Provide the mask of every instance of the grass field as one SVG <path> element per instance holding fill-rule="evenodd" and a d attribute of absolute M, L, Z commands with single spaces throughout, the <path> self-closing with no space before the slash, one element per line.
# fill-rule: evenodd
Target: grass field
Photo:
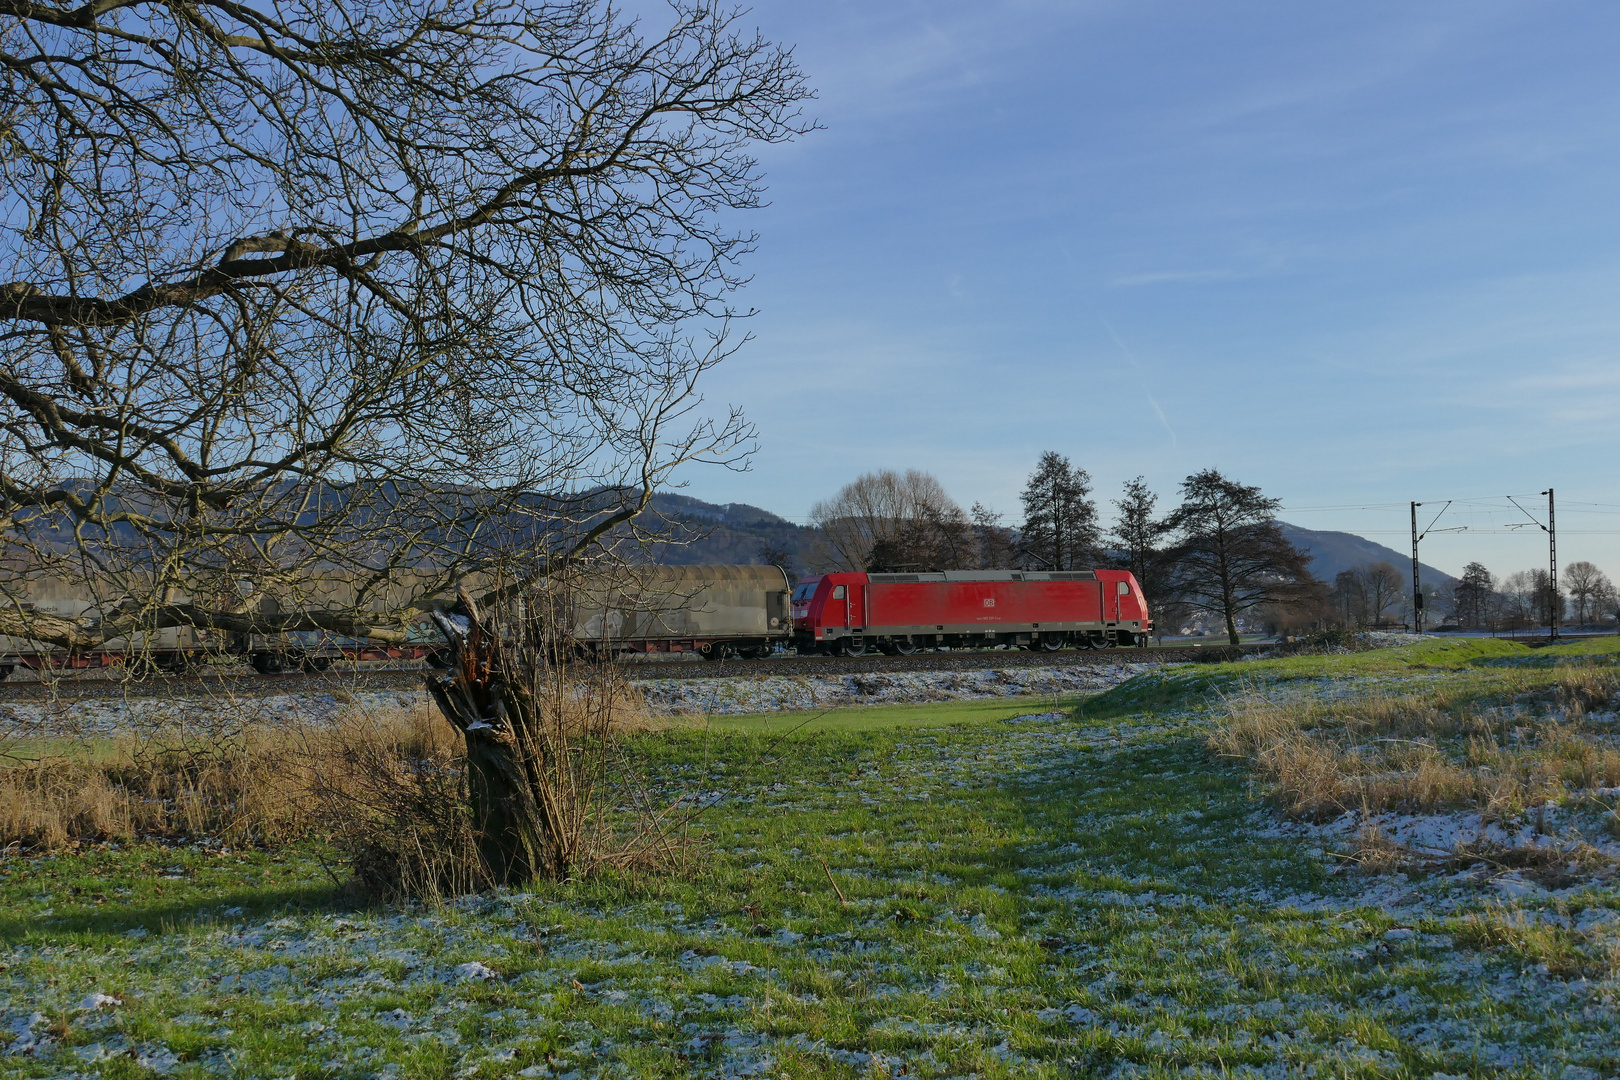
<path fill-rule="evenodd" d="M 513 1076 L 1509 1076 L 1606 1077 L 1620 1074 L 1620 989 L 1613 946 L 1620 892 L 1598 881 L 1507 898 L 1475 874 L 1360 873 L 1280 813 L 1261 772 L 1208 746 L 1236 694 L 1303 700 L 1437 692 L 1457 710 L 1520 701 L 1576 668 L 1606 667 L 1618 654 L 1601 643 L 1535 651 L 1507 643 L 1469 640 L 1358 654 L 1171 668 L 1083 702 L 1021 699 L 722 718 L 638 737 L 659 784 L 716 800 L 698 825 L 708 839 L 703 868 L 688 879 L 591 881 L 467 899 L 436 910 L 357 908 L 343 899 L 314 844 L 243 853 L 149 846 L 0 860 L 0 992 L 11 1043 L 0 1069 L 19 1076 L 464 1077 Z"/>

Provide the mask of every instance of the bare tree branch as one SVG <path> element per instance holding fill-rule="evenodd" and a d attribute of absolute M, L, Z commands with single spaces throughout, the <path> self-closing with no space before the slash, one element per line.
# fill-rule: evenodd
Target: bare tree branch
<path fill-rule="evenodd" d="M 310 629 L 398 639 L 419 616 L 517 553 L 541 576 L 624 535 L 655 489 L 686 462 L 742 463 L 752 431 L 736 411 L 710 412 L 697 380 L 733 353 L 731 294 L 744 280 L 736 266 L 755 243 L 732 213 L 760 205 L 763 180 L 750 148 L 810 130 L 798 110 L 809 95 L 789 52 L 741 29 L 738 13 L 703 0 L 678 0 L 657 33 L 596 0 L 179 2 L 106 0 L 76 5 L 0 0 L 0 316 L 0 632 L 74 648 L 175 625 L 231 634 Z M 52 581 L 94 604 L 73 616 L 32 600 Z"/>

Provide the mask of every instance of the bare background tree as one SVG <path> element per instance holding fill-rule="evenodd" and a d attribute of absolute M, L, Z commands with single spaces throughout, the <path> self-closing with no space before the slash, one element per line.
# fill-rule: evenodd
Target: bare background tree
<path fill-rule="evenodd" d="M 676 3 L 659 26 L 642 26 L 596 0 L 525 0 L 492 6 L 465 0 L 285 0 L 268 7 L 163 2 L 71 5 L 7 2 L 0 31 L 3 214 L 0 231 L 0 445 L 0 632 L 80 648 L 135 631 L 180 625 L 235 632 L 322 629 L 392 638 L 505 546 L 541 547 L 565 561 L 632 518 L 675 467 L 694 461 L 737 463 L 752 435 L 736 412 L 705 413 L 696 384 L 734 348 L 727 300 L 753 241 L 730 212 L 758 205 L 762 178 L 748 148 L 808 130 L 798 110 L 809 94 L 790 56 L 705 0 Z M 27 612 L 29 589 L 48 579 L 98 602 L 95 612 Z"/>
<path fill-rule="evenodd" d="M 1313 595 L 1319 586 L 1307 569 L 1310 557 L 1291 545 L 1281 534 L 1273 515 L 1281 502 L 1263 495 L 1258 487 L 1243 485 L 1211 469 L 1189 476 L 1182 484 L 1183 501 L 1168 520 L 1177 537 L 1174 547 L 1175 587 L 1178 599 L 1190 608 L 1222 619 L 1231 644 L 1240 644 L 1238 619 L 1251 610 L 1291 603 Z"/>
<path fill-rule="evenodd" d="M 980 502 L 975 502 L 968 512 L 972 524 L 976 553 L 974 569 L 1005 569 L 1013 566 L 1017 545 L 1016 531 L 1003 525 L 1003 515 L 991 509 Z"/>
<path fill-rule="evenodd" d="M 1519 629 L 1529 627 L 1535 620 L 1535 601 L 1538 584 L 1532 571 L 1517 571 L 1507 575 L 1501 580 L 1499 594 L 1499 605 L 1503 621 L 1508 628 Z"/>
<path fill-rule="evenodd" d="M 1380 624 L 1389 608 L 1399 602 L 1406 587 L 1406 579 L 1400 571 L 1386 560 L 1368 564 L 1360 569 L 1366 584 L 1369 624 L 1375 627 Z"/>
<path fill-rule="evenodd" d="M 1363 567 L 1353 567 L 1336 574 L 1330 594 L 1330 604 L 1336 618 L 1345 626 L 1363 626 L 1367 624 L 1370 604 L 1367 592 L 1367 584 Z"/>
<path fill-rule="evenodd" d="M 1583 560 L 1571 562 L 1562 571 L 1563 582 L 1571 600 L 1575 624 L 1579 626 L 1587 624 L 1588 620 L 1596 617 L 1609 606 L 1607 602 L 1614 592 L 1614 587 L 1606 575 L 1593 563 Z"/>
<path fill-rule="evenodd" d="M 910 469 L 905 474 L 885 470 L 863 475 L 840 490 L 833 498 L 816 503 L 811 509 L 810 522 L 819 529 L 823 548 L 820 560 L 827 568 L 851 571 L 882 569 L 937 570 L 970 566 L 975 554 L 975 537 L 967 516 L 933 475 Z"/>
<path fill-rule="evenodd" d="M 1101 533 L 1095 503 L 1090 497 L 1091 487 L 1089 474 L 1083 469 L 1073 466 L 1066 457 L 1053 451 L 1042 453 L 1021 496 L 1024 507 L 1024 521 L 1019 535 L 1029 568 L 1053 570 L 1092 569 L 1097 563 Z"/>
<path fill-rule="evenodd" d="M 782 546 L 766 541 L 761 541 L 756 552 L 757 556 L 762 563 L 776 566 L 782 569 L 790 581 L 796 581 L 799 575 L 792 553 Z"/>

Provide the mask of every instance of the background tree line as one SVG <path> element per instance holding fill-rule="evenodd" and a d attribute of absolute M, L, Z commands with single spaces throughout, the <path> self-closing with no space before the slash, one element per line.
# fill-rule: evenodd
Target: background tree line
<path fill-rule="evenodd" d="M 964 511 L 934 476 L 918 471 L 880 471 L 860 476 L 810 511 L 821 542 L 811 555 L 814 570 L 921 571 L 972 569 L 1084 570 L 1107 566 L 1131 570 L 1143 587 L 1161 632 L 1176 632 L 1188 620 L 1206 621 L 1219 627 L 1235 643 L 1244 624 L 1275 623 L 1279 613 L 1323 608 L 1327 590 L 1308 573 L 1309 556 L 1283 538 L 1274 516 L 1280 502 L 1211 468 L 1187 477 L 1180 486 L 1178 504 L 1160 515 L 1159 498 L 1140 476 L 1126 483 L 1114 501 L 1115 524 L 1105 531 L 1088 472 L 1057 452 L 1042 453 L 1021 492 L 1022 516 L 1015 526 L 979 502 Z M 761 550 L 767 561 L 782 562 L 785 552 Z"/>
<path fill-rule="evenodd" d="M 1563 567 L 1555 590 L 1548 568 L 1533 568 L 1498 577 L 1480 562 L 1470 562 L 1459 579 L 1436 586 L 1424 585 L 1427 626 L 1472 630 L 1509 631 L 1548 626 L 1555 610 L 1566 627 L 1615 624 L 1620 595 L 1608 577 L 1594 563 L 1578 560 Z M 1331 624 L 1359 628 L 1410 624 L 1412 615 L 1409 579 L 1404 570 L 1386 562 L 1374 562 L 1339 573 L 1332 584 L 1326 620 Z"/>

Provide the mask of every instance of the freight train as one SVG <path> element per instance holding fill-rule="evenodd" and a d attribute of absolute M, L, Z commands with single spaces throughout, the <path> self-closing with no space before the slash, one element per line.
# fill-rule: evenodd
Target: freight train
<path fill-rule="evenodd" d="M 788 647 L 802 654 L 862 655 L 875 650 L 901 656 L 920 649 L 1006 646 L 1044 651 L 1143 644 L 1153 625 L 1139 583 L 1126 571 L 954 571 L 931 573 L 834 573 L 805 578 L 794 587 L 780 568 L 769 566 L 656 566 L 621 569 L 546 588 L 554 623 L 579 651 L 600 656 L 692 653 L 707 659 L 762 658 Z M 404 643 L 380 643 L 310 631 L 273 635 L 222 634 L 180 627 L 108 642 L 96 649 L 68 652 L 21 639 L 0 637 L 0 680 L 19 666 L 59 669 L 122 666 L 132 674 L 179 671 L 212 655 L 240 655 L 265 675 L 295 667 L 322 671 L 336 660 L 436 659 L 437 637 L 426 623 Z M 94 604 L 68 595 L 38 595 L 30 602 L 38 611 L 71 617 L 94 616 Z"/>

